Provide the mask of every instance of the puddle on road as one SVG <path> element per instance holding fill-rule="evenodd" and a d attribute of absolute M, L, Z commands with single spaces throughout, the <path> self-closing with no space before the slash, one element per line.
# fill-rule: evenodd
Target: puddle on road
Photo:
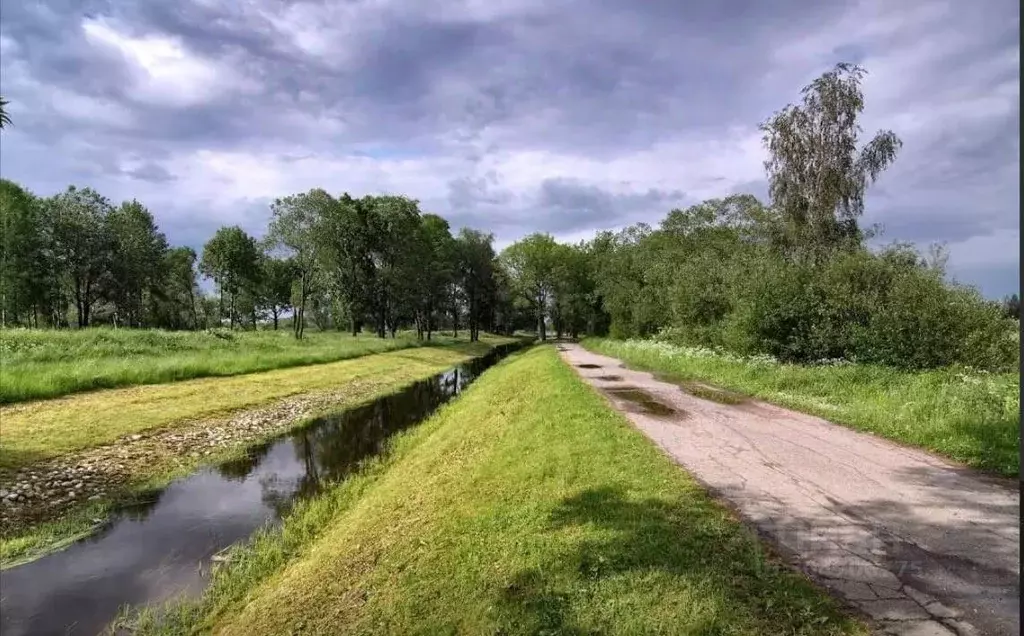
<path fill-rule="evenodd" d="M 622 381 L 622 376 L 618 375 L 604 375 L 596 377 L 596 379 L 604 381 Z"/>
<path fill-rule="evenodd" d="M 505 355 L 520 347 L 519 343 L 498 347 L 484 356 L 367 405 L 317 419 L 301 429 L 253 449 L 245 458 L 202 469 L 156 493 L 143 504 L 122 509 L 102 532 L 59 552 L 2 572 L 3 592 L 0 602 L 0 631 L 5 636 L 60 633 L 95 634 L 104 630 L 123 605 L 157 604 L 180 595 L 198 595 L 208 582 L 213 556 L 267 524 L 276 524 L 297 500 L 316 495 L 325 483 L 341 480 L 355 471 L 362 460 L 382 452 L 390 435 L 422 421 Z"/>
<path fill-rule="evenodd" d="M 586 363 L 582 363 L 584 364 L 579 364 L 575 365 L 579 368 L 586 369 L 595 369 L 602 368 L 601 365 Z"/>
<path fill-rule="evenodd" d="M 612 396 L 629 401 L 632 404 L 640 408 L 640 412 L 645 414 L 664 417 L 672 415 L 685 415 L 684 411 L 670 407 L 660 402 L 652 395 L 642 390 L 635 387 L 622 387 L 620 388 L 614 388 L 604 389 L 605 392 Z"/>

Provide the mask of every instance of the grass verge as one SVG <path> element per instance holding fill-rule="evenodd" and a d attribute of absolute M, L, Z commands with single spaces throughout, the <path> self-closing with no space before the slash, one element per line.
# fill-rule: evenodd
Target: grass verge
<path fill-rule="evenodd" d="M 125 390 L 119 389 L 0 409 L 4 432 L 0 445 L 0 476 L 7 475 L 29 463 L 105 443 L 128 433 L 214 417 L 230 410 L 241 410 L 290 395 L 324 389 L 354 389 L 329 407 L 331 411 L 354 407 L 390 393 L 486 352 L 498 339 L 488 342 L 416 349 L 376 355 L 349 361 L 219 379 L 208 379 Z M 5 531 L 0 538 L 0 568 L 9 568 L 53 551 L 97 529 L 113 507 L 195 470 L 201 463 L 213 463 L 239 457 L 249 446 L 283 433 L 279 430 L 270 435 L 251 439 L 198 459 L 176 455 L 146 456 L 144 461 L 129 463 L 133 475 L 109 497 L 78 506 L 59 519 Z"/>
<path fill-rule="evenodd" d="M 457 339 L 437 333 L 431 342 L 418 342 L 413 334 L 401 334 L 395 339 L 380 339 L 368 334 L 353 337 L 345 333 L 309 331 L 303 340 L 295 340 L 290 330 L 249 332 L 222 330 L 192 332 L 174 332 L 151 329 L 90 328 L 77 330 L 0 329 L 0 405 L 54 397 L 90 390 L 172 382 L 194 378 L 227 376 L 335 361 L 422 345 L 453 344 Z"/>
<path fill-rule="evenodd" d="M 621 341 L 593 338 L 583 341 L 588 349 L 620 359 L 633 367 L 653 372 L 686 387 L 692 381 L 706 382 L 750 396 L 826 418 L 831 421 L 901 442 L 927 449 L 975 468 L 1006 477 L 1019 476 L 1020 412 L 1020 373 L 994 373 L 959 371 L 950 369 L 910 372 L 870 365 L 810 366 L 783 364 L 760 358 L 746 359 L 705 350 L 639 340 Z"/>
<path fill-rule="evenodd" d="M 841 614 L 823 592 L 766 556 L 755 537 L 563 364 L 552 347 L 539 347 L 514 356 L 485 373 L 466 393 L 420 426 L 396 437 L 387 455 L 364 468 L 358 476 L 297 507 L 279 530 L 263 532 L 247 545 L 235 549 L 202 598 L 122 621 L 142 633 L 171 634 L 383 633 L 430 634 L 674 633 L 679 634 L 864 634 L 862 626 Z"/>

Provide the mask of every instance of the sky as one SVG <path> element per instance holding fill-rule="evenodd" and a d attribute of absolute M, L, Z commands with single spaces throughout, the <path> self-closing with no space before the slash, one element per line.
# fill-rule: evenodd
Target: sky
<path fill-rule="evenodd" d="M 1012 0 L 980 2 L 758 0 L 378 0 L 314 2 L 271 0 L 118 0 L 0 0 L 0 85 L 13 125 L 0 135 L 0 174 L 46 196 L 73 184 L 93 187 L 115 202 L 135 197 L 148 206 L 171 242 L 200 248 L 219 226 L 237 224 L 257 235 L 264 233 L 272 199 L 320 186 L 335 194 L 399 193 L 417 198 L 423 210 L 443 215 L 455 228 L 469 226 L 495 233 L 497 248 L 535 230 L 573 241 L 639 222 L 658 223 L 671 209 L 738 192 L 768 196 L 759 123 L 800 96 L 801 87 L 840 61 L 865 66 L 864 141 L 881 128 L 893 130 L 905 143 L 895 163 L 869 191 L 864 224 L 881 223 L 884 240 L 947 244 L 950 275 L 994 298 L 1019 290 L 1019 4 Z"/>

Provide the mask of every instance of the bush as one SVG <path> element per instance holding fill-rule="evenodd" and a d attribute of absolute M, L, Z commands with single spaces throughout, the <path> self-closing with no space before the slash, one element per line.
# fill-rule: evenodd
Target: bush
<path fill-rule="evenodd" d="M 843 359 L 909 369 L 921 369 L 960 365 L 993 370 L 1011 369 L 1019 364 L 1019 340 L 1014 340 L 1014 321 L 1006 319 L 996 304 L 986 301 L 973 289 L 946 283 L 939 268 L 927 266 L 908 247 L 895 247 L 875 255 L 865 250 L 841 254 L 818 266 L 788 262 L 779 257 L 763 257 L 751 263 L 744 275 L 735 277 L 728 292 L 732 299 L 732 310 L 717 322 L 694 320 L 694 314 L 676 313 L 677 318 L 691 318 L 674 323 L 667 339 L 677 344 L 719 346 L 744 355 L 767 354 L 784 361 L 803 363 Z M 688 296 L 697 303 L 708 296 L 695 290 Z"/>

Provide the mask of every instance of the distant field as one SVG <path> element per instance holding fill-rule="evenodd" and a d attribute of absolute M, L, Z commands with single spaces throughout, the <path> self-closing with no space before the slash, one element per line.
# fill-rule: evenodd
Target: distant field
<path fill-rule="evenodd" d="M 48 330 L 10 329 L 0 330 L 0 404 L 54 397 L 87 390 L 169 382 L 202 377 L 225 376 L 333 361 L 421 345 L 412 333 L 399 334 L 396 339 L 380 339 L 371 334 L 362 334 L 356 337 L 336 332 L 308 332 L 303 340 L 296 340 L 289 330 L 248 332 L 223 330 L 192 332 L 92 328 L 80 330 Z M 452 344 L 456 339 L 435 334 L 432 344 Z"/>
<path fill-rule="evenodd" d="M 587 348 L 620 359 L 633 367 L 659 373 L 671 382 L 701 381 L 828 419 L 834 422 L 939 453 L 973 467 L 1008 477 L 1019 476 L 1020 412 L 1020 373 L 995 373 L 950 369 L 910 372 L 878 366 L 853 364 L 812 366 L 779 363 L 766 357 L 742 358 L 705 349 L 675 346 L 659 342 L 635 340 L 623 341 L 593 338 L 583 342 Z"/>

